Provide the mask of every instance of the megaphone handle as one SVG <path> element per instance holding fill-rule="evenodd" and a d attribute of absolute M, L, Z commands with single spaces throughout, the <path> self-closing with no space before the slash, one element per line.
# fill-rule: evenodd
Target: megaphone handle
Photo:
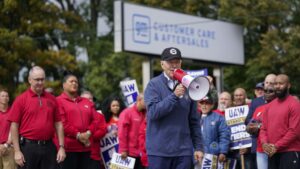
<path fill-rule="evenodd" d="M 173 92 L 174 92 L 176 88 L 180 83 L 177 83 L 174 87 L 172 91 Z M 183 98 L 183 95 L 182 95 L 180 96 L 179 97 L 179 98 Z"/>
<path fill-rule="evenodd" d="M 175 86 L 173 88 L 172 92 L 174 92 L 176 88 L 180 83 L 179 83 L 175 84 Z"/>

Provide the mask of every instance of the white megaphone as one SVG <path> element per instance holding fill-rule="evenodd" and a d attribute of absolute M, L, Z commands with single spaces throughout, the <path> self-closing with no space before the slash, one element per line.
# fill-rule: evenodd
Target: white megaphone
<path fill-rule="evenodd" d="M 199 76 L 195 78 L 187 74 L 181 69 L 175 69 L 174 72 L 174 79 L 178 80 L 181 84 L 187 88 L 188 95 L 192 100 L 196 101 L 200 100 L 205 97 L 208 93 L 210 88 L 210 84 L 208 79 L 207 78 L 203 76 Z"/>

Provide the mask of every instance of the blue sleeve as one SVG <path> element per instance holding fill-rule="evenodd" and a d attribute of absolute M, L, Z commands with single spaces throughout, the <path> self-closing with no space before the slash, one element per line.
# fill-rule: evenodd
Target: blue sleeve
<path fill-rule="evenodd" d="M 199 150 L 203 152 L 203 142 L 201 133 L 200 118 L 201 120 L 200 113 L 197 112 L 196 104 L 197 103 L 193 101 L 191 104 L 191 109 L 189 120 L 191 121 L 189 121 L 191 136 L 193 144 L 194 147 L 196 151 L 200 151 Z"/>
<path fill-rule="evenodd" d="M 163 88 L 157 84 L 156 84 L 152 81 L 150 81 L 146 88 L 144 96 L 144 100 L 146 105 L 147 111 L 147 118 L 151 120 L 158 120 L 166 116 L 170 113 L 171 113 L 179 98 L 173 93 L 164 98 L 161 97 L 163 90 Z"/>
<path fill-rule="evenodd" d="M 229 149 L 230 139 L 230 130 L 226 123 L 225 118 L 220 116 L 220 120 L 219 131 L 218 130 L 219 134 L 218 134 L 219 139 L 220 153 L 227 154 Z"/>
<path fill-rule="evenodd" d="M 254 101 L 250 104 L 249 111 L 245 120 L 245 125 L 249 125 L 248 124 L 252 118 L 254 112 L 256 107 L 255 105 L 255 101 Z"/>

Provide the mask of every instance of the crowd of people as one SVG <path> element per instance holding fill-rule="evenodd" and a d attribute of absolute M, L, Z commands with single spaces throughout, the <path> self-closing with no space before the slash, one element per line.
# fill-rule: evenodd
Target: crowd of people
<path fill-rule="evenodd" d="M 249 102 L 245 89 L 239 87 L 235 89 L 232 96 L 229 91 L 224 91 L 217 95 L 210 77 L 210 89 L 205 97 L 198 101 L 191 100 L 187 94 L 187 89 L 174 78 L 174 69 L 181 69 L 182 61 L 181 51 L 173 47 L 162 50 L 161 59 L 162 74 L 151 79 L 143 93 L 139 93 L 136 103 L 132 106 L 125 108 L 122 101 L 117 98 L 113 98 L 108 101 L 107 107 L 97 111 L 93 102 L 93 92 L 85 91 L 79 95 L 79 85 L 77 77 L 71 73 L 65 75 L 62 81 L 63 92 L 57 97 L 53 96 L 50 91 L 45 91 L 45 71 L 40 66 L 35 66 L 30 69 L 28 78 L 29 88 L 15 99 L 11 107 L 9 103 L 9 93 L 5 88 L 0 88 L 0 169 L 104 169 L 106 164 L 101 158 L 100 141 L 107 133 L 111 133 L 119 138 L 119 151 L 122 159 L 129 157 L 136 158 L 134 169 L 192 169 L 196 165 L 201 165 L 205 154 L 215 155 L 220 163 L 224 163 L 229 159 L 237 160 L 236 169 L 300 169 L 300 103 L 298 99 L 290 94 L 291 83 L 288 76 L 284 74 L 268 74 L 263 82 L 258 83 L 254 90 L 256 98 Z M 231 140 L 231 130 L 225 119 L 225 109 L 238 106 L 249 106 L 249 111 L 245 120 L 246 130 L 251 136 L 252 143 L 251 147 L 232 150 L 230 146 Z"/>

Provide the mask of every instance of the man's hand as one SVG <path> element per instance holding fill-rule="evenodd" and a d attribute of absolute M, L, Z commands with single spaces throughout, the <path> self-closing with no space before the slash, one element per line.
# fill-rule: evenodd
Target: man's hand
<path fill-rule="evenodd" d="M 239 149 L 240 156 L 241 155 L 246 154 L 248 151 L 248 149 L 246 148 L 241 148 L 243 149 Z"/>
<path fill-rule="evenodd" d="M 260 123 L 249 123 L 246 128 L 246 130 L 249 134 L 254 135 L 258 134 L 259 128 L 260 130 Z"/>
<path fill-rule="evenodd" d="M 226 161 L 226 156 L 223 154 L 219 154 L 218 159 L 219 163 L 220 161 L 221 163 Z"/>
<path fill-rule="evenodd" d="M 197 161 L 201 166 L 203 158 L 204 157 L 204 153 L 200 151 L 195 151 L 194 153 L 194 157 L 195 161 Z"/>
<path fill-rule="evenodd" d="M 128 154 L 127 152 L 122 152 L 121 154 L 121 158 L 124 160 L 127 158 Z"/>
<path fill-rule="evenodd" d="M 66 157 L 65 149 L 62 147 L 60 147 L 58 151 L 56 161 L 57 159 L 57 163 L 60 163 L 64 161 Z"/>
<path fill-rule="evenodd" d="M 262 146 L 264 152 L 265 152 L 269 157 L 272 151 L 272 147 L 271 144 L 265 143 L 263 143 Z"/>
<path fill-rule="evenodd" d="M 0 144 L 0 156 L 2 156 L 6 154 L 7 149 L 4 144 Z"/>
<path fill-rule="evenodd" d="M 21 167 L 23 167 L 25 162 L 26 162 L 24 157 L 21 151 L 15 151 L 15 156 L 14 154 L 15 162 Z"/>
<path fill-rule="evenodd" d="M 179 97 L 183 96 L 186 90 L 186 88 L 181 84 L 180 84 L 176 86 L 174 93 L 177 97 Z"/>
<path fill-rule="evenodd" d="M 269 156 L 270 157 L 272 157 L 277 151 L 277 149 L 275 145 L 274 144 L 270 144 L 271 150 Z"/>

